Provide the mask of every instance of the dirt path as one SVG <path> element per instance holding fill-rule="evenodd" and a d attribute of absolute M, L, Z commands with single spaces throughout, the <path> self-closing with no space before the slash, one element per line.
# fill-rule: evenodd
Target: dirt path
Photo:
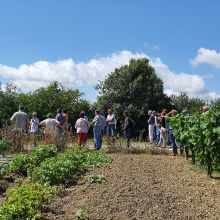
<path fill-rule="evenodd" d="M 91 184 L 83 182 L 79 185 L 67 189 L 66 194 L 55 198 L 50 208 L 52 212 L 48 214 L 46 219 L 73 220 L 75 211 L 83 206 L 89 206 L 91 209 L 91 219 L 110 219 L 114 220 L 131 219 L 142 219 L 146 220 L 151 219 L 220 219 L 220 181 L 207 178 L 205 174 L 199 174 L 192 171 L 189 164 L 183 158 L 179 157 L 141 154 L 142 155 L 111 155 L 113 159 L 112 163 L 101 168 L 94 169 L 91 173 L 102 174 L 106 176 L 106 182 L 101 184 Z"/>

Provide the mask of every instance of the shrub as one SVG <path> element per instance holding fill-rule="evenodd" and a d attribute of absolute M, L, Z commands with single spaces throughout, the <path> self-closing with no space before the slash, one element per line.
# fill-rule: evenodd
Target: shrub
<path fill-rule="evenodd" d="M 6 175 L 9 173 L 9 169 L 8 164 L 4 164 L 3 162 L 0 162 L 0 179 L 1 179 Z"/>
<path fill-rule="evenodd" d="M 10 142 L 6 139 L 1 139 L 0 142 L 0 154 L 1 154 L 9 150 Z"/>
<path fill-rule="evenodd" d="M 17 154 L 13 159 L 12 163 L 10 165 L 10 171 L 14 173 L 20 173 L 26 176 L 27 174 L 27 170 L 30 166 L 30 159 L 28 155 L 20 153 L 21 154 Z"/>
<path fill-rule="evenodd" d="M 30 156 L 30 160 L 32 165 L 37 166 L 43 161 L 47 158 L 49 158 L 57 156 L 57 148 L 53 145 L 41 145 L 39 146 L 35 149 L 33 151 Z"/>
<path fill-rule="evenodd" d="M 90 176 L 86 176 L 85 179 L 86 179 L 91 183 L 100 183 L 105 182 L 106 178 L 104 175 L 88 175 Z"/>
<path fill-rule="evenodd" d="M 40 219 L 42 218 L 42 214 L 40 210 L 43 204 L 48 202 L 52 196 L 55 192 L 55 189 L 47 185 L 43 184 L 44 185 L 38 184 L 33 184 L 31 185 L 23 185 L 19 187 L 16 189 L 8 189 L 7 194 L 6 201 L 4 205 L 0 206 L 0 219 L 4 220 L 25 219 Z"/>

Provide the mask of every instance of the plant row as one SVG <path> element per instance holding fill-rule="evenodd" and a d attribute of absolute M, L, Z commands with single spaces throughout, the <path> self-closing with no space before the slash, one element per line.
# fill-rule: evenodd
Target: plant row
<path fill-rule="evenodd" d="M 202 166 L 207 166 L 208 170 L 208 175 L 212 176 L 213 169 L 220 170 L 220 112 L 216 111 L 210 111 L 204 114 L 198 114 L 188 115 L 180 114 L 175 117 L 171 119 L 172 128 L 173 128 L 176 139 L 180 146 L 181 151 L 185 150 L 186 157 L 188 158 L 189 154 L 189 149 L 192 154 L 192 159 L 193 163 L 198 162 Z"/>
<path fill-rule="evenodd" d="M 0 219 L 40 219 L 42 216 L 41 209 L 42 211 L 43 204 L 47 203 L 57 189 L 57 186 L 64 186 L 76 182 L 86 169 L 92 166 L 100 166 L 104 163 L 110 162 L 110 158 L 101 153 L 95 152 L 84 152 L 73 148 L 61 154 L 57 154 L 56 148 L 53 146 L 40 146 L 29 155 L 23 154 L 19 154 L 15 156 L 12 162 L 9 166 L 9 172 L 21 173 L 27 176 L 31 181 L 29 185 L 23 185 L 15 189 L 8 190 L 5 204 L 0 207 Z"/>

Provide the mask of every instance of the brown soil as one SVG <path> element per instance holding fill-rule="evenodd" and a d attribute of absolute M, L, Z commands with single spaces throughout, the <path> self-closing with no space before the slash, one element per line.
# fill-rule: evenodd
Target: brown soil
<path fill-rule="evenodd" d="M 119 155 L 110 155 L 113 159 L 112 163 L 101 168 L 96 168 L 88 173 L 97 174 L 103 174 L 106 178 L 106 182 L 99 184 L 92 184 L 83 180 L 76 186 L 66 189 L 64 194 L 58 196 L 53 200 L 45 219 L 69 220 L 73 220 L 76 211 L 80 208 L 84 206 L 90 207 L 91 211 L 90 218 L 98 220 L 100 219 L 117 220 L 142 219 L 146 220 L 151 219 L 177 219 L 181 220 L 188 219 L 220 219 L 220 181 L 208 178 L 205 174 L 200 174 L 196 173 L 190 169 L 191 165 L 182 158 L 162 155 L 149 155 L 145 154 L 133 155 Z"/>

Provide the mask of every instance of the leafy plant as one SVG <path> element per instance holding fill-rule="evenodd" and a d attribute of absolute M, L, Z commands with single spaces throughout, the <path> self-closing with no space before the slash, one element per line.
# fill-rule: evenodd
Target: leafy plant
<path fill-rule="evenodd" d="M 91 213 L 91 209 L 87 206 L 84 206 L 82 207 L 76 211 L 75 216 L 75 220 L 88 220 L 91 218 L 89 217 Z"/>
<path fill-rule="evenodd" d="M 1 179 L 6 175 L 9 173 L 9 169 L 8 164 L 6 164 L 2 162 L 0 162 L 0 179 Z"/>
<path fill-rule="evenodd" d="M 4 153 L 9 150 L 10 144 L 10 142 L 6 139 L 1 139 L 0 142 L 0 154 Z"/>
<path fill-rule="evenodd" d="M 25 219 L 40 219 L 42 218 L 42 214 L 40 210 L 43 204 L 48 202 L 52 196 L 55 192 L 55 189 L 45 184 L 40 184 L 36 183 L 36 184 L 27 185 L 23 185 L 19 187 L 16 189 L 11 189 L 7 190 L 7 195 L 5 204 L 0 206 L 0 219 L 4 220 Z"/>
<path fill-rule="evenodd" d="M 91 183 L 100 183 L 105 182 L 106 178 L 104 175 L 88 175 L 90 176 L 86 176 L 85 179 L 86 179 Z"/>
<path fill-rule="evenodd" d="M 12 163 L 10 165 L 10 171 L 14 173 L 20 173 L 26 176 L 27 174 L 27 170 L 30 166 L 30 159 L 28 155 L 20 153 L 21 154 L 17 154 L 13 159 Z"/>

